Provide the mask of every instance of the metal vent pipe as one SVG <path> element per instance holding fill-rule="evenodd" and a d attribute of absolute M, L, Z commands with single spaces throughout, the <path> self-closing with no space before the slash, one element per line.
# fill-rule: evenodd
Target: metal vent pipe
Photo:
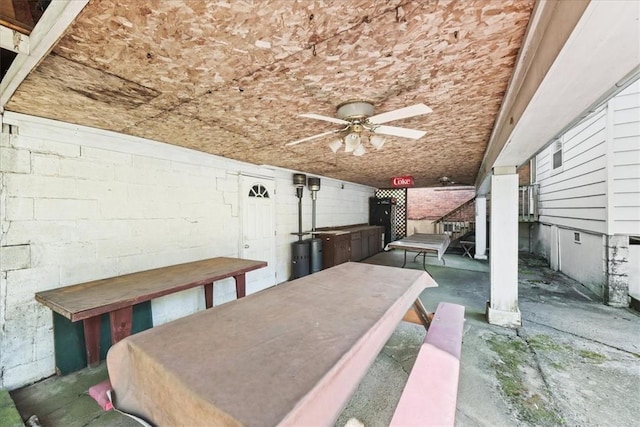
<path fill-rule="evenodd" d="M 310 247 L 310 271 L 312 274 L 321 270 L 322 268 L 322 240 L 316 237 L 316 226 L 316 207 L 317 193 L 320 189 L 320 178 L 314 177 L 310 177 L 308 180 L 308 187 L 311 193 L 312 201 L 312 237 L 309 241 Z"/>
<path fill-rule="evenodd" d="M 308 180 L 308 187 L 311 192 L 312 202 L 312 232 L 316 232 L 316 207 L 317 193 L 320 189 L 320 178 L 314 177 L 310 177 Z"/>

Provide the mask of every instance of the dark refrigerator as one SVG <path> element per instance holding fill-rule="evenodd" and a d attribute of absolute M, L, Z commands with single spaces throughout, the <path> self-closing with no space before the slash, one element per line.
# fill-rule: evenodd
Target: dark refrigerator
<path fill-rule="evenodd" d="M 395 231 L 392 226 L 395 218 L 395 200 L 392 198 L 377 198 L 373 197 L 369 199 L 369 225 L 384 226 L 384 243 L 385 247 L 391 241 L 395 240 Z"/>

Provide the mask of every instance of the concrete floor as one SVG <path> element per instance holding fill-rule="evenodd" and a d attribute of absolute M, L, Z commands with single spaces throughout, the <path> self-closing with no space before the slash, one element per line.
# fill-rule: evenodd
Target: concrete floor
<path fill-rule="evenodd" d="M 427 269 L 440 286 L 425 291 L 421 297 L 428 310 L 433 311 L 440 300 L 466 305 L 466 318 L 456 419 L 456 426 L 545 426 L 566 425 L 625 426 L 638 425 L 640 402 L 640 317 L 639 312 L 603 306 L 589 290 L 572 280 L 545 267 L 544 261 L 527 255 L 521 255 L 519 270 L 519 302 L 524 325 L 515 330 L 488 325 L 484 316 L 486 302 L 489 298 L 489 269 L 487 263 L 469 259 L 456 254 L 446 254 L 446 268 L 434 258 L 427 258 Z M 88 387 L 107 377 L 104 365 L 63 377 L 54 377 L 11 393 L 24 420 L 36 413 L 44 426 L 124 426 L 137 426 L 135 422 L 115 412 L 103 413 L 87 394 Z M 356 418 L 366 426 L 383 426 L 388 424 L 425 333 L 424 328 L 402 322 L 387 343 L 336 423 L 342 427 L 350 418 Z M 402 252 L 379 253 L 365 261 L 376 264 L 402 266 Z M 406 268 L 422 269 L 422 259 L 408 264 Z"/>

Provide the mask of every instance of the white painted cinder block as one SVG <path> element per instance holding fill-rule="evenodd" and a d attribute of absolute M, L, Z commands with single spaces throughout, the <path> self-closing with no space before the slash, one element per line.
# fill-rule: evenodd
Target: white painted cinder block
<path fill-rule="evenodd" d="M 66 178 L 19 174 L 7 173 L 4 176 L 7 195 L 11 197 L 57 198 L 75 198 L 77 194 L 75 184 L 75 180 L 71 178 Z"/>
<path fill-rule="evenodd" d="M 46 139 L 41 136 L 37 137 L 24 135 L 22 133 L 19 135 L 11 136 L 10 142 L 12 146 L 26 149 L 36 153 L 44 153 L 53 154 L 65 157 L 80 157 L 80 146 L 76 144 L 59 142 Z"/>
<path fill-rule="evenodd" d="M 20 150 L 6 147 L 2 147 L 0 150 L 0 171 L 4 172 L 25 173 L 29 173 L 31 170 L 31 153 L 27 150 Z"/>
<path fill-rule="evenodd" d="M 60 176 L 74 177 L 82 179 L 88 179 L 102 181 L 112 180 L 114 173 L 114 166 L 110 164 L 103 164 L 84 159 L 78 159 L 62 158 L 59 163 L 59 172 Z"/>
<path fill-rule="evenodd" d="M 68 286 L 117 276 L 128 272 L 121 272 L 118 270 L 121 263 L 121 259 L 113 259 L 101 259 L 90 262 L 77 262 L 72 264 L 66 263 L 62 264 L 59 268 L 60 286 Z"/>
<path fill-rule="evenodd" d="M 231 176 L 224 178 L 216 178 L 216 188 L 217 190 L 229 193 L 238 193 L 238 176 Z"/>
<path fill-rule="evenodd" d="M 17 270 L 30 268 L 31 264 L 31 254 L 30 245 L 26 244 L 21 245 L 0 247 L 0 271 Z"/>
<path fill-rule="evenodd" d="M 24 198 L 18 197 L 16 198 L 9 198 L 6 204 L 5 215 L 7 220 L 11 221 L 20 220 L 29 220 L 33 219 L 34 215 L 34 199 L 30 198 Z"/>
<path fill-rule="evenodd" d="M 58 287 L 60 285 L 59 276 L 59 266 L 48 265 L 32 268 L 8 271 L 6 273 L 7 281 L 8 285 L 5 298 L 6 298 L 7 308 L 6 314 L 7 319 L 11 319 L 14 313 L 16 318 L 20 319 L 25 316 L 25 310 L 22 305 L 29 304 L 29 310 L 33 310 L 33 313 L 37 314 L 37 310 L 41 308 L 35 301 L 35 293 L 38 292 Z M 29 314 L 27 321 L 33 320 Z M 17 282 L 21 286 L 14 286 Z"/>
<path fill-rule="evenodd" d="M 297 229 L 297 201 L 291 182 L 292 171 L 264 168 L 153 141 L 7 112 L 3 119 L 20 127 L 20 134 L 3 139 L 21 165 L 3 174 L 3 203 L 0 227 L 3 232 L 0 245 L 20 247 L 9 265 L 17 268 L 0 273 L 0 289 L 6 297 L 0 299 L 0 364 L 0 386 L 15 388 L 54 374 L 54 353 L 51 311 L 33 300 L 38 291 L 218 256 L 239 257 L 242 237 L 239 192 L 239 173 L 273 178 L 275 185 L 276 261 L 277 282 L 282 282 L 289 277 L 291 232 Z M 368 197 L 374 189 L 356 185 L 340 190 L 339 182 L 323 178 L 323 186 L 318 199 L 319 215 L 332 225 L 367 222 Z M 158 324 L 204 309 L 204 297 L 202 287 L 152 301 L 153 323 Z M 234 279 L 227 279 L 214 285 L 214 306 L 236 299 Z M 310 226 L 310 194 L 305 190 L 305 228 Z M 261 290 L 249 281 L 246 286 L 249 293 Z M 29 170 L 22 152 L 31 153 Z M 30 265 L 24 248 L 30 248 Z"/>
<path fill-rule="evenodd" d="M 34 175 L 42 175 L 55 176 L 59 175 L 60 171 L 60 157 L 56 155 L 46 154 L 32 154 L 32 169 Z"/>
<path fill-rule="evenodd" d="M 8 227 L 7 228 L 0 243 L 6 246 L 29 243 L 36 244 L 41 244 L 56 243 L 68 241 L 78 241 L 83 239 L 82 231 L 78 226 L 78 221 L 14 221 L 2 223 Z"/>
<path fill-rule="evenodd" d="M 93 200 L 62 199 L 39 198 L 35 200 L 35 216 L 36 220 L 63 220 L 86 219 L 94 219 L 98 218 L 98 205 L 97 201 Z"/>

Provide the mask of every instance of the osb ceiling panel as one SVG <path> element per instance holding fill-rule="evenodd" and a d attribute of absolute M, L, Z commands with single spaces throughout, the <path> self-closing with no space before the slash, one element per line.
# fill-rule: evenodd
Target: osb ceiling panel
<path fill-rule="evenodd" d="M 444 174 L 460 184 L 474 182 L 527 26 L 535 0 L 385 1 L 363 0 L 314 1 L 310 0 L 237 1 L 139 0 L 133 2 L 92 0 L 53 50 L 21 86 L 6 107 L 10 110 L 105 129 L 157 140 L 239 160 L 294 169 L 378 187 L 388 187 L 390 176 L 413 175 L 417 186 L 435 185 Z M 419 141 L 389 136 L 381 151 L 367 145 L 367 153 L 362 158 L 328 149 L 331 136 L 288 147 L 286 142 L 335 129 L 340 125 L 298 117 L 300 113 L 315 113 L 334 117 L 336 105 L 353 98 L 373 101 L 376 114 L 419 103 L 429 104 L 434 113 L 387 124 L 428 131 Z"/>

